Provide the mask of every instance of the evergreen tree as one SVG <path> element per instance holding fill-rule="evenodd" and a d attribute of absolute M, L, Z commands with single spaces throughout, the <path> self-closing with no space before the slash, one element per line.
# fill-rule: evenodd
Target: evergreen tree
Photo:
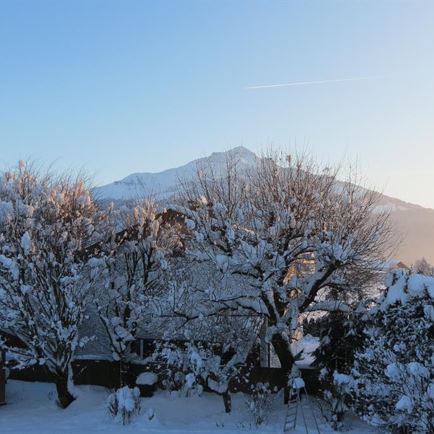
<path fill-rule="evenodd" d="M 434 277 L 410 274 L 402 270 L 397 270 L 387 278 L 387 288 L 384 298 L 370 314 L 370 324 L 365 331 L 366 335 L 363 349 L 356 353 L 354 366 L 351 376 L 341 375 L 335 380 L 348 391 L 350 397 L 353 401 L 353 409 L 371 423 L 390 429 L 396 429 L 419 433 L 434 433 Z"/>
<path fill-rule="evenodd" d="M 348 401 L 342 391 L 335 379 L 338 374 L 350 374 L 354 361 L 355 351 L 360 350 L 363 340 L 363 322 L 360 313 L 355 313 L 332 312 L 316 321 L 320 331 L 320 345 L 314 353 L 316 364 L 320 369 L 320 382 L 323 396 L 325 401 L 330 406 L 330 416 L 325 414 L 334 430 L 339 430 L 343 429 L 344 414 L 348 408 Z"/>

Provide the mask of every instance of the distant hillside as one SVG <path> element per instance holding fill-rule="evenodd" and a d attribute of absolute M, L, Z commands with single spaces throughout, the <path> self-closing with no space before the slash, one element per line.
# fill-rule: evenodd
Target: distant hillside
<path fill-rule="evenodd" d="M 389 206 L 391 211 L 391 217 L 395 233 L 399 236 L 402 241 L 396 256 L 400 260 L 409 265 L 413 263 L 418 259 L 425 257 L 430 263 L 434 263 L 434 210 L 408 203 L 383 195 L 382 202 L 385 206 Z"/>
<path fill-rule="evenodd" d="M 244 147 L 238 147 L 226 152 L 220 152 L 214 153 L 207 157 L 192 161 L 182 166 L 155 173 L 138 173 L 132 174 L 121 180 L 94 189 L 95 196 L 102 200 L 121 201 L 132 200 L 142 197 L 152 195 L 159 200 L 164 200 L 170 197 L 175 193 L 181 179 L 188 179 L 193 177 L 198 167 L 202 164 L 210 165 L 218 171 L 223 169 L 228 153 L 236 157 L 241 167 L 253 167 L 260 157 Z M 434 210 L 425 208 L 383 195 L 380 202 L 380 207 L 390 210 L 395 234 L 403 241 L 395 255 L 397 259 L 409 265 L 424 256 L 429 262 L 434 263 Z"/>

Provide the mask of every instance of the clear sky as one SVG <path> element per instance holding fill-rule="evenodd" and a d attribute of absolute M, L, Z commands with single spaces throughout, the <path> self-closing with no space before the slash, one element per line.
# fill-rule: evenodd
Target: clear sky
<path fill-rule="evenodd" d="M 357 160 L 368 183 L 393 196 L 434 208 L 434 0 L 311 0 L 291 1 L 215 0 L 203 1 L 17 0 L 0 0 L 0 166 L 9 166 L 21 158 L 31 158 L 41 163 L 56 162 L 56 168 L 84 168 L 94 175 L 98 184 L 110 182 L 134 172 L 162 170 L 217 151 L 243 145 L 256 152 L 267 146 L 307 148 L 320 159 L 331 162 Z M 305 82 L 325 82 L 277 87 L 248 88 L 252 86 Z M 367 80 L 326 81 L 363 77 Z"/>

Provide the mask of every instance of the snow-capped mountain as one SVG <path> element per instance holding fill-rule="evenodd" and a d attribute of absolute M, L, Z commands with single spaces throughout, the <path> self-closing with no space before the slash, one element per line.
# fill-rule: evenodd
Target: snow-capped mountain
<path fill-rule="evenodd" d="M 181 180 L 185 180 L 192 179 L 198 168 L 211 166 L 214 170 L 218 171 L 223 170 L 228 156 L 233 156 L 241 167 L 253 167 L 259 158 L 251 151 L 243 147 L 238 147 L 225 152 L 217 152 L 212 154 L 208 157 L 201 158 L 190 162 L 182 166 L 155 173 L 134 173 L 119 181 L 99 187 L 95 188 L 94 192 L 97 198 L 116 201 L 123 200 L 131 200 L 152 195 L 159 199 L 164 199 L 174 194 Z"/>
<path fill-rule="evenodd" d="M 121 180 L 94 189 L 95 196 L 101 200 L 120 201 L 132 200 L 151 195 L 160 200 L 167 199 L 175 193 L 181 180 L 187 180 L 192 178 L 199 167 L 211 167 L 217 172 L 223 170 L 229 154 L 235 158 L 241 168 L 253 167 L 258 162 L 259 158 L 255 153 L 243 147 L 238 147 L 225 152 L 216 152 L 207 157 L 192 161 L 182 166 L 155 173 L 134 173 Z M 396 235 L 402 242 L 396 253 L 395 257 L 404 262 L 410 264 L 423 257 L 434 264 L 434 210 L 426 208 L 384 195 L 379 202 L 379 208 L 389 210 Z"/>

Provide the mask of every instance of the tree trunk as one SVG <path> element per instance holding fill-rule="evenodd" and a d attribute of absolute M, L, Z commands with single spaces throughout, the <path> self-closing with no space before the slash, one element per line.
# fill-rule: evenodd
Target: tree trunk
<path fill-rule="evenodd" d="M 70 392 L 68 388 L 68 373 L 62 373 L 57 375 L 56 382 L 56 386 L 58 401 L 59 406 L 64 409 L 68 407 L 75 399 L 73 395 Z"/>
<path fill-rule="evenodd" d="M 231 403 L 231 396 L 229 391 L 227 391 L 222 394 L 226 413 L 231 413 L 232 406 Z"/>
<path fill-rule="evenodd" d="M 289 375 L 294 364 L 294 359 L 289 347 L 288 343 L 283 339 L 281 335 L 277 334 L 273 336 L 272 341 L 273 347 L 279 359 L 285 380 L 284 393 L 284 403 L 287 404 L 289 400 L 289 392 L 288 381 Z"/>
<path fill-rule="evenodd" d="M 131 383 L 133 382 L 133 381 L 131 373 L 131 367 L 129 362 L 126 362 L 121 360 L 120 363 L 120 376 L 119 380 L 120 384 L 120 387 L 129 386 L 127 387 L 132 387 L 135 385 Z"/>

